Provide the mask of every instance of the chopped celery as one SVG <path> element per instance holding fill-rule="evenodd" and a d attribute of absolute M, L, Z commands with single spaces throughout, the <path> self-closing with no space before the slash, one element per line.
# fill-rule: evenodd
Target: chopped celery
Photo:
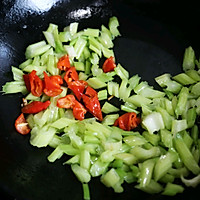
<path fill-rule="evenodd" d="M 165 187 L 163 192 L 162 193 L 163 195 L 172 196 L 176 195 L 178 193 L 182 193 L 184 190 L 183 186 L 172 183 L 167 183 L 166 187 Z"/>
<path fill-rule="evenodd" d="M 11 69 L 12 67 L 13 79 L 16 81 L 23 81 L 23 75 L 24 75 L 23 71 L 17 68 L 12 66 Z"/>
<path fill-rule="evenodd" d="M 109 125 L 113 125 L 117 118 L 119 118 L 119 114 L 108 114 L 110 115 L 106 115 L 103 120 L 102 123 L 102 124 Z"/>
<path fill-rule="evenodd" d="M 172 78 L 181 84 L 185 86 L 186 85 L 194 84 L 196 81 L 190 77 L 185 73 L 181 73 L 177 75 Z"/>
<path fill-rule="evenodd" d="M 118 64 L 117 67 L 114 68 L 115 71 L 118 76 L 122 79 L 127 79 L 128 81 L 129 76 L 129 72 L 120 65 L 122 64 Z"/>
<path fill-rule="evenodd" d="M 108 24 L 110 32 L 111 32 L 113 39 L 118 36 L 120 36 L 120 33 L 118 29 L 119 23 L 117 17 L 111 17 Z"/>
<path fill-rule="evenodd" d="M 90 200 L 90 194 L 89 185 L 85 183 L 83 185 L 82 183 L 83 189 L 83 196 L 84 200 Z"/>
<path fill-rule="evenodd" d="M 87 81 L 89 85 L 95 89 L 98 89 L 106 87 L 106 83 L 105 83 L 98 78 L 96 77 L 91 77 L 93 78 L 89 78 Z"/>
<path fill-rule="evenodd" d="M 107 99 L 107 91 L 105 88 L 104 90 L 100 90 L 98 93 L 98 98 L 99 100 L 103 100 Z"/>
<path fill-rule="evenodd" d="M 61 158 L 63 154 L 62 148 L 61 150 L 59 146 L 57 147 L 56 147 L 54 151 L 48 156 L 48 160 L 49 162 L 53 162 L 57 159 Z"/>
<path fill-rule="evenodd" d="M 146 116 L 145 117 L 142 121 L 143 126 L 149 131 L 149 133 L 153 134 L 156 131 L 160 131 L 158 130 L 164 129 L 165 125 L 164 127 L 164 122 L 162 116 L 159 112 L 153 112 L 148 115 Z"/>
<path fill-rule="evenodd" d="M 6 94 L 19 93 L 26 94 L 28 92 L 26 87 L 24 83 L 24 81 L 11 81 L 13 82 L 8 82 L 4 85 L 2 87 L 2 91 Z"/>
<path fill-rule="evenodd" d="M 185 71 L 190 70 L 195 68 L 195 55 L 194 51 L 191 46 L 187 48 L 186 47 L 183 59 L 183 70 Z"/>
<path fill-rule="evenodd" d="M 119 97 L 119 84 L 115 82 L 111 82 L 113 81 L 109 82 L 108 82 L 107 86 L 108 94 L 112 96 Z"/>
<path fill-rule="evenodd" d="M 102 107 L 102 112 L 108 114 L 108 113 L 117 112 L 119 111 L 119 108 L 116 107 L 110 103 L 109 103 L 106 101 Z"/>

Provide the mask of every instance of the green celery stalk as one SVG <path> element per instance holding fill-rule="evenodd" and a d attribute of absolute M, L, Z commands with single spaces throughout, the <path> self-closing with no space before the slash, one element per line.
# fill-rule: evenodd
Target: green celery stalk
<path fill-rule="evenodd" d="M 90 194 L 89 185 L 85 183 L 82 184 L 83 190 L 83 196 L 84 200 L 90 200 Z"/>
<path fill-rule="evenodd" d="M 171 130 L 173 134 L 175 134 L 179 132 L 187 129 L 188 127 L 186 119 L 182 119 L 184 120 L 173 120 L 172 123 L 172 129 Z"/>
<path fill-rule="evenodd" d="M 90 152 L 89 151 L 84 149 L 85 150 L 81 150 L 80 155 L 80 167 L 85 168 L 83 169 L 89 170 L 90 166 Z"/>
<path fill-rule="evenodd" d="M 114 155 L 115 159 L 119 159 L 123 160 L 123 161 L 126 165 L 130 165 L 130 166 L 134 164 L 138 163 L 138 160 L 133 154 L 129 153 L 118 153 L 120 154 L 116 154 Z"/>
<path fill-rule="evenodd" d="M 91 176 L 87 170 L 81 167 L 77 164 L 72 164 L 71 167 L 72 170 L 78 179 L 81 183 L 87 183 L 91 180 Z"/>
<path fill-rule="evenodd" d="M 177 194 L 178 193 L 182 193 L 184 191 L 184 187 L 180 185 L 172 183 L 167 183 L 166 188 L 165 186 L 163 193 L 162 191 L 162 195 L 173 196 Z"/>
<path fill-rule="evenodd" d="M 74 49 L 76 53 L 76 58 L 79 59 L 87 43 L 88 42 L 84 39 L 80 37 L 79 37 L 74 46 Z"/>
<path fill-rule="evenodd" d="M 25 85 L 24 81 L 12 81 L 10 82 L 6 82 L 6 84 L 2 86 L 2 90 L 4 94 L 20 93 L 25 94 L 28 92 Z"/>
<path fill-rule="evenodd" d="M 177 75 L 172 78 L 181 84 L 185 86 L 186 85 L 190 85 L 195 83 L 196 81 L 190 77 L 185 73 L 181 73 Z"/>
<path fill-rule="evenodd" d="M 185 49 L 185 51 L 183 59 L 183 64 L 182 66 L 184 71 L 190 70 L 195 68 L 195 53 L 191 46 L 189 46 L 189 47 Z"/>
<path fill-rule="evenodd" d="M 147 187 L 145 186 L 149 185 L 150 182 L 153 174 L 154 164 L 155 166 L 155 161 L 154 159 L 151 159 L 144 161 L 142 164 L 140 175 L 139 177 L 140 187 Z"/>
<path fill-rule="evenodd" d="M 199 174 L 200 172 L 200 168 L 196 162 L 191 152 L 188 148 L 180 134 L 177 133 L 175 136 L 174 140 L 175 146 L 175 147 L 181 158 L 186 167 L 194 174 Z"/>
<path fill-rule="evenodd" d="M 108 22 L 109 29 L 111 33 L 113 39 L 118 36 L 120 36 L 120 33 L 118 29 L 119 23 L 117 17 L 114 16 L 109 19 L 109 24 Z"/>
<path fill-rule="evenodd" d="M 54 162 L 56 160 L 61 158 L 63 154 L 62 148 L 61 150 L 59 146 L 57 146 L 54 150 L 47 158 L 49 162 Z"/>
<path fill-rule="evenodd" d="M 100 159 L 99 157 L 98 160 L 95 161 L 94 164 L 93 163 L 90 169 L 90 173 L 92 177 L 96 177 L 101 175 L 105 173 L 106 172 L 109 165 L 109 163 L 104 162 L 103 163 Z"/>
<path fill-rule="evenodd" d="M 107 86 L 108 94 L 112 96 L 118 97 L 119 99 L 119 84 L 115 82 L 109 81 L 111 82 L 108 82 Z"/>
<path fill-rule="evenodd" d="M 98 98 L 101 102 L 101 100 L 106 100 L 107 98 L 107 91 L 105 88 L 104 90 L 100 90 L 98 93 Z"/>
<path fill-rule="evenodd" d="M 128 81 L 129 76 L 129 72 L 120 65 L 122 64 L 118 64 L 117 67 L 114 68 L 114 70 L 119 77 L 123 80 L 123 79 L 127 79 Z"/>
<path fill-rule="evenodd" d="M 87 81 L 90 86 L 95 89 L 98 89 L 103 88 L 107 86 L 107 84 L 100 80 L 100 79 L 96 77 L 92 77 L 87 80 Z"/>
<path fill-rule="evenodd" d="M 100 33 L 99 29 L 88 28 L 84 30 L 83 35 L 95 37 L 98 37 L 99 35 L 99 31 Z"/>
<path fill-rule="evenodd" d="M 24 75 L 23 71 L 13 66 L 11 67 L 13 75 L 13 79 L 16 81 L 23 81 L 23 75 Z"/>
<path fill-rule="evenodd" d="M 189 69 L 191 70 L 187 70 L 185 73 L 190 77 L 196 81 L 200 81 L 200 76 L 198 72 L 199 71 L 197 71 L 193 69 Z"/>
<path fill-rule="evenodd" d="M 119 114 L 108 114 L 110 115 L 106 115 L 103 120 L 102 123 L 102 124 L 107 125 L 113 125 L 117 118 L 118 119 L 119 118 Z"/>
<path fill-rule="evenodd" d="M 109 103 L 106 101 L 102 107 L 102 109 L 101 109 L 103 113 L 108 114 L 114 112 L 118 112 L 119 110 L 120 109 L 116 107 L 110 103 Z"/>

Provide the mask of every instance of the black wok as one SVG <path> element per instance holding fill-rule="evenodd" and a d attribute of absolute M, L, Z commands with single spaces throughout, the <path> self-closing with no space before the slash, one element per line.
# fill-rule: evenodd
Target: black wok
<path fill-rule="evenodd" d="M 73 21 L 80 21 L 80 29 L 88 27 L 98 28 L 102 24 L 107 25 L 109 17 L 113 15 L 117 16 L 120 22 L 120 32 L 123 35 L 115 40 L 115 52 L 117 61 L 130 71 L 131 75 L 138 73 L 143 79 L 149 81 L 153 86 L 155 83 L 153 78 L 165 72 L 169 72 L 175 74 L 181 71 L 182 56 L 185 48 L 191 45 L 199 56 L 200 46 L 200 25 L 199 18 L 200 8 L 197 1 L 179 1 L 149 0 L 117 0 L 113 1 L 105 0 L 47 0 L 43 1 L 29 0 L 2 0 L 0 3 L 0 84 L 1 86 L 12 79 L 10 71 L 10 65 L 18 66 L 25 59 L 24 52 L 27 45 L 39 41 L 43 38 L 42 31 L 47 29 L 49 23 L 57 23 L 61 29 Z M 29 136 L 22 136 L 16 133 L 14 126 L 14 121 L 19 114 L 20 110 L 21 95 L 0 95 L 0 199 L 31 200 L 62 200 L 71 199 L 75 200 L 82 199 L 82 187 L 71 171 L 70 167 L 61 165 L 66 159 L 65 157 L 52 164 L 48 162 L 46 158 L 51 153 L 51 148 L 45 148 L 39 149 L 32 147 L 29 143 Z M 99 178 L 95 178 L 90 182 L 91 195 L 92 199 L 99 200 L 146 199 L 170 199 L 159 195 L 150 195 L 134 189 L 133 185 L 125 185 L 125 191 L 121 194 L 117 194 L 100 183 Z M 200 186 L 195 189 L 187 188 L 184 193 L 170 198 L 186 200 L 190 198 L 194 199 L 198 199 Z"/>

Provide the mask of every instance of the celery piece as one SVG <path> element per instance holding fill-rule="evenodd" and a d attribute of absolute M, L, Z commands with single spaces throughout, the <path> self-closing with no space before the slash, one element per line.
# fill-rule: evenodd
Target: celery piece
<path fill-rule="evenodd" d="M 114 185 L 116 185 L 120 180 L 120 178 L 118 174 L 114 168 L 112 168 L 102 176 L 101 177 L 101 182 L 107 187 L 114 187 Z"/>
<path fill-rule="evenodd" d="M 54 36 L 52 32 L 44 31 L 43 32 L 43 33 L 46 39 L 49 44 L 50 45 L 55 48 L 56 45 L 55 44 Z"/>
<path fill-rule="evenodd" d="M 140 187 L 147 187 L 145 186 L 149 185 L 150 182 L 153 174 L 154 164 L 155 166 L 155 161 L 154 159 L 150 159 L 145 161 L 142 163 L 141 171 L 139 177 Z"/>
<path fill-rule="evenodd" d="M 182 182 L 188 187 L 190 187 L 190 186 L 194 188 L 200 183 L 200 174 L 191 179 L 185 179 L 182 175 L 181 178 Z"/>
<path fill-rule="evenodd" d="M 111 49 L 106 48 L 102 46 L 102 50 L 104 57 L 108 58 L 112 56 L 112 57 L 116 57 L 114 55 L 114 51 Z"/>
<path fill-rule="evenodd" d="M 94 65 L 98 65 L 99 63 L 99 57 L 96 53 L 92 53 L 92 56 L 90 58 L 91 63 Z"/>
<path fill-rule="evenodd" d="M 23 71 L 13 66 L 11 67 L 13 75 L 13 79 L 16 81 L 23 81 L 24 80 L 23 77 L 24 74 Z"/>
<path fill-rule="evenodd" d="M 160 141 L 160 136 L 157 134 L 151 134 L 147 131 L 143 131 L 142 136 L 148 141 L 152 144 L 156 146 L 157 146 Z"/>
<path fill-rule="evenodd" d="M 177 169 L 175 168 L 170 168 L 168 172 L 169 174 L 174 176 L 176 178 L 180 178 L 182 176 L 188 176 L 189 175 L 189 171 L 186 167 L 182 167 Z"/>
<path fill-rule="evenodd" d="M 91 57 L 91 53 L 88 47 L 86 45 L 83 51 L 83 52 L 85 59 L 87 59 Z"/>
<path fill-rule="evenodd" d="M 146 140 L 143 136 L 139 135 L 138 136 L 134 135 L 129 135 L 131 136 L 127 136 L 123 138 L 123 141 L 127 144 L 132 147 L 142 145 L 148 142 Z"/>
<path fill-rule="evenodd" d="M 160 178 L 159 182 L 164 183 L 170 183 L 168 182 L 173 183 L 175 178 L 173 175 L 166 173 L 168 174 L 166 174 L 161 178 Z"/>
<path fill-rule="evenodd" d="M 62 157 L 63 153 L 63 152 L 58 145 L 54 150 L 47 158 L 49 162 L 55 162 L 55 160 L 60 159 Z"/>
<path fill-rule="evenodd" d="M 61 144 L 63 143 L 59 144 L 60 149 L 64 152 L 63 153 L 67 154 L 68 155 L 73 156 L 78 154 L 81 152 L 76 148 L 74 147 L 70 144 Z"/>
<path fill-rule="evenodd" d="M 185 73 L 190 77 L 196 81 L 200 81 L 200 76 L 198 72 L 199 71 L 197 71 L 193 69 L 189 69 L 191 70 L 187 70 Z"/>
<path fill-rule="evenodd" d="M 188 110 L 186 114 L 186 117 L 188 128 L 192 128 L 194 126 L 196 119 L 197 115 L 196 110 L 196 108 L 192 108 L 188 109 Z"/>
<path fill-rule="evenodd" d="M 200 82 L 199 82 L 195 84 L 194 84 L 191 89 L 191 93 L 196 94 L 194 95 L 200 96 Z"/>
<path fill-rule="evenodd" d="M 88 75 L 83 72 L 79 72 L 79 79 L 82 80 L 86 81 L 88 77 Z M 83 69 L 83 71 L 84 71 L 84 70 Z"/>
<path fill-rule="evenodd" d="M 111 33 L 113 39 L 118 36 L 120 36 L 120 33 L 118 29 L 119 23 L 118 19 L 116 19 L 118 18 L 114 16 L 109 19 L 109 24 L 108 22 L 109 29 Z"/>
<path fill-rule="evenodd" d="M 52 123 L 50 126 L 58 129 L 62 129 L 70 125 L 71 124 L 77 123 L 76 122 L 76 120 L 65 118 L 67 117 L 63 117 L 61 118 L 60 118 Z"/>
<path fill-rule="evenodd" d="M 191 46 L 189 46 L 189 47 L 185 49 L 183 60 L 183 64 L 182 66 L 184 71 L 190 70 L 195 68 L 195 53 Z"/>
<path fill-rule="evenodd" d="M 182 115 L 186 107 L 187 99 L 188 99 L 189 89 L 185 87 L 183 87 L 180 92 L 178 96 L 178 99 L 176 107 L 175 112 L 177 116 Z"/>
<path fill-rule="evenodd" d="M 85 169 L 81 167 L 77 164 L 72 164 L 71 167 L 72 170 L 80 182 L 84 183 L 88 183 L 91 179 L 91 177 L 88 171 Z"/>
<path fill-rule="evenodd" d="M 31 73 L 34 69 L 37 73 L 35 73 L 39 76 L 43 74 L 43 71 L 46 71 L 46 66 L 41 66 L 30 65 L 26 66 L 23 70 L 25 72 Z"/>
<path fill-rule="evenodd" d="M 33 129 L 34 126 L 35 128 L 34 115 L 33 114 L 29 114 L 26 119 L 27 122 L 30 128 Z"/>
<path fill-rule="evenodd" d="M 106 115 L 103 120 L 102 123 L 102 124 L 107 125 L 113 125 L 115 123 L 116 119 L 120 118 L 119 117 L 119 114 L 109 114 L 111 115 Z"/>
<path fill-rule="evenodd" d="M 191 149 L 193 142 L 193 140 L 187 131 L 183 131 L 183 133 L 181 132 L 180 134 L 184 134 L 182 136 L 185 143 L 189 150 L 190 149 Z"/>
<path fill-rule="evenodd" d="M 24 81 L 12 81 L 10 82 L 6 82 L 6 84 L 2 86 L 2 90 L 4 94 L 20 93 L 25 94 L 28 92 L 26 87 Z"/>
<path fill-rule="evenodd" d="M 101 52 L 102 46 L 102 44 L 95 38 L 91 36 L 88 37 L 89 43 L 89 49 L 91 45 L 95 50 L 96 48 L 96 50 L 97 52 L 96 53 L 98 54 L 100 53 L 97 53 L 98 52 Z M 100 55 L 98 56 L 102 57 Z"/>
<path fill-rule="evenodd" d="M 173 141 L 173 137 L 170 131 L 166 130 L 167 129 L 162 129 L 161 131 L 160 129 L 161 140 L 165 147 L 171 148 L 173 146 L 173 142 L 171 141 Z"/>
<path fill-rule="evenodd" d="M 159 193 L 164 190 L 163 189 L 162 185 L 155 181 L 156 180 L 151 179 L 149 184 L 145 187 L 141 187 L 140 184 L 135 186 L 135 188 L 139 189 L 147 193 L 154 194 Z"/>
<path fill-rule="evenodd" d="M 106 172 L 109 165 L 110 164 L 106 162 L 102 162 L 100 158 L 97 158 L 99 159 L 95 161 L 94 164 L 93 163 L 90 169 L 90 173 L 92 177 L 96 177 L 101 175 L 105 173 Z"/>
<path fill-rule="evenodd" d="M 118 153 L 120 154 L 116 154 L 114 155 L 115 159 L 119 159 L 123 160 L 124 163 L 128 165 L 132 165 L 138 163 L 138 160 L 133 154 L 129 153 Z"/>
<path fill-rule="evenodd" d="M 166 90 L 176 94 L 180 91 L 181 87 L 182 87 L 181 84 L 180 84 L 175 81 L 171 80 L 171 75 L 166 73 L 164 74 L 159 76 L 155 78 L 155 81 L 162 87 L 167 87 Z"/>
<path fill-rule="evenodd" d="M 64 31 L 70 32 L 70 33 L 72 36 L 76 34 L 77 32 L 79 23 L 77 22 L 72 22 L 74 23 L 70 23 L 70 25 L 64 28 Z"/>
<path fill-rule="evenodd" d="M 126 103 L 123 105 L 122 104 L 120 108 L 122 108 L 120 109 L 126 112 L 135 112 L 137 114 L 140 112 L 138 111 L 137 111 L 135 106 L 132 104 L 134 106 L 132 107 L 133 106 L 128 106 L 132 103 L 124 102 Z"/>
<path fill-rule="evenodd" d="M 74 65 L 77 71 L 84 71 L 85 69 L 84 63 L 82 62 L 74 62 Z"/>
<path fill-rule="evenodd" d="M 104 47 L 109 48 L 113 48 L 114 45 L 111 38 L 110 38 L 109 34 L 105 32 L 101 32 L 100 37 L 98 39 Z"/>
<path fill-rule="evenodd" d="M 85 28 L 83 35 L 89 36 L 98 37 L 99 35 L 99 31 L 100 33 L 99 29 L 87 28 L 86 30 Z"/>
<path fill-rule="evenodd" d="M 45 147 L 49 144 L 53 137 L 56 133 L 56 129 L 48 126 L 49 125 L 46 125 L 41 128 L 37 127 L 37 126 L 32 129 L 31 131 L 30 144 L 39 148 L 41 147 Z"/>
<path fill-rule="evenodd" d="M 173 134 L 175 134 L 179 132 L 187 129 L 188 127 L 186 119 L 182 119 L 184 120 L 173 120 L 172 123 L 172 129 L 171 130 Z"/>
<path fill-rule="evenodd" d="M 87 81 L 90 86 L 95 89 L 98 89 L 106 87 L 108 85 L 106 83 L 102 82 L 99 78 L 95 77 L 92 77 L 87 80 Z"/>
<path fill-rule="evenodd" d="M 149 99 L 140 95 L 133 95 L 131 96 L 130 97 L 126 99 L 126 101 L 133 104 L 134 105 L 138 107 L 142 107 L 142 105 L 148 105 L 153 101 Z"/>
<path fill-rule="evenodd" d="M 124 101 L 130 96 L 131 92 L 131 88 L 127 88 L 128 80 L 127 79 L 123 79 L 119 87 L 119 98 L 124 100 Z"/>
<path fill-rule="evenodd" d="M 114 155 L 116 154 L 116 151 L 107 150 L 103 152 L 100 156 L 100 158 L 102 162 L 109 162 L 109 163 L 113 161 L 115 159 Z"/>
<path fill-rule="evenodd" d="M 172 78 L 181 84 L 185 86 L 186 85 L 190 85 L 195 83 L 196 81 L 190 77 L 185 73 L 181 73 L 177 75 Z"/>
<path fill-rule="evenodd" d="M 103 81 L 98 78 L 103 72 L 104 71 L 100 68 L 99 67 L 98 65 L 92 65 L 91 70 L 93 76 L 95 76 L 91 78 L 94 78 L 95 77 L 99 79 L 100 82 L 101 80 L 101 82 Z"/>
<path fill-rule="evenodd" d="M 137 85 L 138 85 L 141 78 L 141 76 L 140 78 L 137 74 L 133 76 L 128 80 L 128 82 L 130 86 L 129 87 L 134 90 Z"/>
<path fill-rule="evenodd" d="M 174 118 L 164 109 L 158 106 L 156 107 L 156 111 L 160 113 L 162 116 L 163 121 L 166 128 L 166 129 L 171 130 L 172 124 L 172 122 Z"/>
<path fill-rule="evenodd" d="M 52 47 L 42 55 L 40 57 L 40 65 L 43 66 L 47 65 L 48 60 L 49 56 L 50 55 L 54 55 L 54 52 Z M 33 62 L 30 64 L 33 65 Z"/>
<path fill-rule="evenodd" d="M 80 167 L 85 168 L 83 169 L 89 170 L 90 166 L 90 152 L 89 151 L 84 149 L 85 150 L 81 150 L 80 155 Z"/>
<path fill-rule="evenodd" d="M 177 158 L 177 154 L 176 152 L 168 151 L 165 155 L 161 155 L 158 161 L 156 162 L 154 172 L 154 177 L 155 181 L 157 181 L 167 173 L 168 171 L 172 166 L 173 162 L 175 162 L 178 157 Z"/>
<path fill-rule="evenodd" d="M 60 32 L 59 35 L 59 40 L 62 42 L 69 42 L 70 41 L 72 37 L 70 33 L 71 32 L 64 31 L 62 32 Z"/>
<path fill-rule="evenodd" d="M 27 59 L 27 60 L 20 64 L 19 67 L 22 71 L 26 66 L 27 66 L 31 64 L 32 64 L 32 59 Z"/>
<path fill-rule="evenodd" d="M 80 37 L 79 37 L 74 46 L 74 49 L 76 53 L 76 58 L 79 59 L 87 43 L 88 42 L 84 39 Z"/>
<path fill-rule="evenodd" d="M 79 164 L 80 160 L 80 155 L 78 154 L 76 155 L 75 155 L 69 159 L 65 162 L 64 161 L 63 165 L 67 164 L 71 165 L 72 164 Z"/>
<path fill-rule="evenodd" d="M 112 96 L 118 97 L 119 99 L 119 84 L 115 82 L 109 81 L 111 82 L 108 82 L 107 86 L 108 94 Z"/>
<path fill-rule="evenodd" d="M 86 60 L 85 63 L 85 74 L 89 75 L 91 70 L 91 62 L 88 60 Z"/>
<path fill-rule="evenodd" d="M 106 114 L 108 114 L 114 112 L 118 112 L 119 110 L 120 109 L 116 107 L 110 103 L 109 103 L 106 101 L 102 107 L 102 112 Z"/>
<path fill-rule="evenodd" d="M 188 148 L 180 134 L 177 133 L 174 138 L 175 147 L 181 158 L 185 166 L 194 174 L 199 174 L 200 172 L 200 168 L 194 158 L 191 152 Z"/>
<path fill-rule="evenodd" d="M 35 124 L 39 126 L 40 127 L 41 127 L 48 121 L 49 113 L 50 115 L 50 110 L 48 109 L 44 110 L 46 111 L 42 111 L 34 115 L 34 120 Z"/>
<path fill-rule="evenodd" d="M 44 41 L 40 41 L 42 42 L 39 42 L 29 45 L 26 49 L 25 55 L 27 59 L 32 58 L 36 56 L 40 55 L 44 53 L 48 50 L 49 50 L 51 46 L 45 43 L 47 42 Z"/>
<path fill-rule="evenodd" d="M 164 127 L 164 122 L 162 116 L 159 112 L 153 112 L 149 114 L 150 115 L 145 116 L 143 120 L 142 121 L 143 126 L 147 129 L 150 134 L 152 134 L 156 131 L 158 131 L 162 129 L 164 129 L 165 125 Z"/>
<path fill-rule="evenodd" d="M 108 82 L 113 80 L 115 78 L 113 76 L 117 75 L 116 74 L 113 70 L 112 72 L 102 73 L 99 75 L 97 77 L 104 82 Z"/>
<path fill-rule="evenodd" d="M 101 49 L 99 49 L 95 46 L 91 44 L 89 45 L 89 49 L 93 51 L 97 54 L 98 54 L 100 58 L 102 55 Z"/>
<path fill-rule="evenodd" d="M 130 150 L 130 153 L 135 156 L 138 160 L 138 161 L 142 161 L 147 160 L 147 159 L 156 157 L 160 155 L 161 153 L 160 149 L 158 148 L 160 147 L 152 147 L 149 149 L 145 149 L 139 146 L 138 146 L 134 147 L 134 148 Z"/>
<path fill-rule="evenodd" d="M 197 144 L 199 132 L 199 131 L 198 127 L 195 123 L 191 130 L 191 136 L 193 139 L 194 143 L 196 143 Z"/>
<path fill-rule="evenodd" d="M 172 183 L 167 183 L 166 188 L 165 186 L 163 193 L 162 191 L 162 195 L 173 196 L 177 194 L 178 193 L 182 193 L 184 191 L 184 187 L 180 185 Z"/>
<path fill-rule="evenodd" d="M 164 99 L 165 103 L 164 101 L 165 105 L 165 108 L 168 113 L 172 116 L 174 116 L 174 110 L 172 105 L 172 101 L 166 98 Z"/>
<path fill-rule="evenodd" d="M 85 183 L 82 184 L 83 190 L 83 199 L 86 200 L 90 200 L 90 194 L 89 185 Z"/>
<path fill-rule="evenodd" d="M 120 65 L 122 64 L 118 64 L 117 67 L 114 68 L 114 70 L 118 76 L 122 79 L 127 79 L 128 81 L 129 76 L 129 72 Z"/>
<path fill-rule="evenodd" d="M 47 65 L 47 71 L 52 75 L 58 75 L 59 74 L 59 70 L 56 65 L 54 57 L 54 55 L 50 55 L 48 56 Z"/>
<path fill-rule="evenodd" d="M 107 98 L 107 91 L 105 88 L 104 90 L 100 90 L 98 93 L 98 98 L 101 102 L 101 100 L 106 100 Z"/>

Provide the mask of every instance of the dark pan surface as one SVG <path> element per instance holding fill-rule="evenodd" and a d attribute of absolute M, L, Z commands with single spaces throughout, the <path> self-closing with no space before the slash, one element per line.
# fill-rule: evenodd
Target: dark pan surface
<path fill-rule="evenodd" d="M 113 15 L 117 16 L 120 22 L 120 30 L 122 37 L 115 39 L 115 50 L 117 61 L 123 66 L 128 69 L 131 75 L 138 73 L 143 79 L 149 81 L 153 86 L 155 83 L 153 78 L 165 72 L 169 72 L 175 74 L 181 71 L 182 56 L 185 48 L 191 45 L 199 57 L 200 32 L 199 28 L 200 23 L 199 18 L 200 8 L 197 1 L 190 0 L 189 2 L 156 0 L 118 0 L 114 1 L 102 0 L 54 0 L 38 1 L 2 0 L 0 3 L 0 86 L 11 80 L 10 65 L 18 66 L 25 59 L 24 54 L 26 46 L 42 39 L 42 31 L 47 29 L 49 23 L 56 23 L 62 28 L 74 21 L 80 21 L 80 29 L 88 27 L 94 27 L 98 28 L 102 24 L 107 25 L 109 17 Z M 48 148 L 36 149 L 29 144 L 29 136 L 22 136 L 16 133 L 14 129 L 14 121 L 19 114 L 20 110 L 21 95 L 0 95 L 0 199 L 31 200 L 62 200 L 66 199 L 75 200 L 82 199 L 82 190 L 81 185 L 72 173 L 70 167 L 61 165 L 66 159 L 66 157 L 59 160 L 52 164 L 47 161 L 47 157 L 52 150 Z M 163 197 L 159 195 L 149 195 L 137 190 L 133 188 L 133 185 L 125 185 L 125 192 L 121 194 L 114 193 L 112 189 L 108 189 L 100 183 L 99 178 L 91 181 L 90 186 L 92 199 L 99 200 L 103 200 L 141 199 L 152 200 L 169 199 L 169 197 Z M 193 189 L 187 189 L 184 193 L 170 199 L 178 200 L 179 199 L 185 200 L 191 198 L 198 199 L 200 187 Z"/>

